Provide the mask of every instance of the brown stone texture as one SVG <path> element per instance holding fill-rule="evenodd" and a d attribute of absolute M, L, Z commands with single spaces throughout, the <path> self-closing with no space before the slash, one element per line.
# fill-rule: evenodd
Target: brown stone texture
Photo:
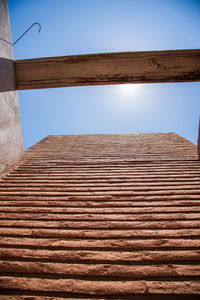
<path fill-rule="evenodd" d="M 25 151 L 23 163 L 0 182 L 0 299 L 6 300 L 73 299 L 178 299 L 200 299 L 200 164 L 197 158 L 197 147 L 188 141 L 173 133 L 150 134 L 84 135 L 49 136 Z"/>

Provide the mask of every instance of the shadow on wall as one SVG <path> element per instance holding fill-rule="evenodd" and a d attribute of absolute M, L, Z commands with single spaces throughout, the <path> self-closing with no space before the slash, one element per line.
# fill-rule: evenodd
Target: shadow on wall
<path fill-rule="evenodd" d="M 14 66 L 14 61 L 11 59 L 4 58 L 0 57 L 0 92 L 4 92 L 17 90 L 16 89 L 15 73 Z"/>

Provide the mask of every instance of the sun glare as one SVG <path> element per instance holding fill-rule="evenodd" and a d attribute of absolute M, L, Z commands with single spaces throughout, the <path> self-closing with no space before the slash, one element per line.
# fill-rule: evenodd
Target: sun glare
<path fill-rule="evenodd" d="M 112 87 L 110 91 L 112 91 L 111 97 L 114 99 L 116 105 L 117 102 L 118 104 L 117 106 L 121 108 L 122 107 L 126 109 L 126 108 L 131 107 L 128 105 L 135 104 L 139 98 L 141 101 L 141 98 L 143 93 L 142 85 L 138 84 L 120 84 L 122 85 L 112 86 Z M 115 97 L 112 96 L 115 95 Z"/>
<path fill-rule="evenodd" d="M 120 90 L 120 91 L 123 95 L 124 96 L 132 96 L 136 95 L 139 91 L 141 87 L 139 84 L 123 84 L 119 86 Z"/>

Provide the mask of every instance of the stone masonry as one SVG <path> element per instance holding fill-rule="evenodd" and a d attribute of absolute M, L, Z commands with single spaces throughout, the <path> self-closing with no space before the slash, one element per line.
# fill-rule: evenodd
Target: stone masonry
<path fill-rule="evenodd" d="M 0 182 L 0 299 L 49 299 L 83 298 L 93 299 L 200 299 L 200 164 L 197 158 L 197 150 L 195 145 L 173 133 L 143 134 L 87 135 L 49 136 L 25 151 L 23 163 Z"/>

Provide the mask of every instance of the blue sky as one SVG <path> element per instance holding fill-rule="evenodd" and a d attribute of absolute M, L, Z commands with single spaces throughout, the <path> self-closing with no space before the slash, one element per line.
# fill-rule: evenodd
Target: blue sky
<path fill-rule="evenodd" d="M 187 49 L 195 49 L 200 48 L 200 0 L 56 0 L 8 0 L 12 36 L 13 42 L 34 22 L 39 22 L 43 28 L 38 35 L 36 26 L 14 47 L 14 58 L 18 59 L 109 52 Z M 135 85 L 76 87 L 38 90 L 18 91 L 22 131 L 25 149 L 50 134 L 118 133 L 159 132 L 175 132 L 195 143 L 197 141 L 200 106 L 200 83 L 169 83 L 165 84 L 145 84 Z"/>

